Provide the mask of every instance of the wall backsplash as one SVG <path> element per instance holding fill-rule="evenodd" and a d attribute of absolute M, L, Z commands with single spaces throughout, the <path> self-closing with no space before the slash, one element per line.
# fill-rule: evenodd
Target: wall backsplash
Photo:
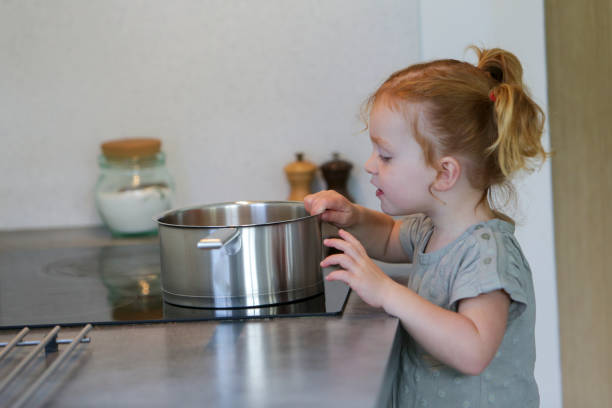
<path fill-rule="evenodd" d="M 358 116 L 362 101 L 393 71 L 419 60 L 418 2 L 357 0 L 290 2 L 279 0 L 262 2 L 234 1 L 121 1 L 89 2 L 68 0 L 48 2 L 0 2 L 0 132 L 3 146 L 0 153 L 2 207 L 0 229 L 100 224 L 93 198 L 100 142 L 112 139 L 143 136 L 161 138 L 177 188 L 176 206 L 234 200 L 285 199 L 290 191 L 282 169 L 301 150 L 309 160 L 321 165 L 336 151 L 355 164 L 349 186 L 356 201 L 375 208 L 378 204 L 362 166 L 371 148 Z M 319 175 L 314 188 L 325 187 Z"/>

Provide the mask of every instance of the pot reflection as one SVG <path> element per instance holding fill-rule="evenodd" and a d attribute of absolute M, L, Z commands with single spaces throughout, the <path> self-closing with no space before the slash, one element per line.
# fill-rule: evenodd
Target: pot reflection
<path fill-rule="evenodd" d="M 112 316 L 114 320 L 129 321 L 156 320 L 163 318 L 163 314 L 160 279 L 159 253 L 155 245 L 142 245 L 135 250 L 133 246 L 109 246 L 101 248 L 99 256 L 99 275 L 108 292 L 107 298 L 112 307 Z"/>
<path fill-rule="evenodd" d="M 175 320 L 237 319 L 244 318 L 261 318 L 288 315 L 293 317 L 297 317 L 301 315 L 309 315 L 326 312 L 326 306 L 325 295 L 321 294 L 299 301 L 294 302 L 260 307 L 221 309 L 208 308 L 208 309 L 178 306 L 163 302 L 163 316 L 168 319 Z"/>
<path fill-rule="evenodd" d="M 314 326 L 310 319 L 276 319 L 272 321 L 252 321 L 224 322 L 194 329 L 194 336 L 187 340 L 188 344 L 177 342 L 172 331 L 167 330 L 165 340 L 165 376 L 178 382 L 185 378 L 200 378 L 202 382 L 201 392 L 207 406 L 224 407 L 234 406 L 257 407 L 278 406 L 279 394 L 285 396 L 286 406 L 295 405 L 296 399 L 306 406 L 310 405 L 302 397 L 317 390 L 305 390 L 304 386 L 312 376 L 326 373 L 331 362 L 330 353 L 337 341 L 325 335 L 329 324 L 333 325 L 336 320 L 317 320 Z M 174 364 L 187 358 L 191 362 L 187 365 Z M 313 360 L 313 347 L 317 357 Z"/>

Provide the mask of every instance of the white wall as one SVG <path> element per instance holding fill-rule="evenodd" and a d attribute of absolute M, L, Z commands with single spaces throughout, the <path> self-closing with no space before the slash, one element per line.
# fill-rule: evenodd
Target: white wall
<path fill-rule="evenodd" d="M 362 167 L 371 149 L 366 135 L 358 132 L 364 127 L 357 117 L 361 103 L 392 70 L 418 61 L 418 1 L 388 0 L 230 1 L 218 0 L 62 0 L 44 1 L 0 1 L 0 229 L 99 224 L 93 198 L 100 142 L 115 138 L 141 136 L 161 138 L 178 190 L 177 206 L 236 200 L 286 199 L 290 190 L 282 169 L 300 150 L 314 163 L 321 164 L 336 150 L 356 165 L 349 188 L 360 203 L 374 206 L 378 204 Z"/>
<path fill-rule="evenodd" d="M 488 0 L 471 0 L 458 2 L 453 0 L 425 0 L 420 2 L 421 46 L 423 59 L 449 58 L 466 59 L 475 62 L 474 55 L 464 51 L 469 44 L 488 47 L 498 47 L 510 50 L 521 60 L 524 70 L 524 79 L 537 103 L 547 112 L 547 83 L 545 41 L 544 4 L 543 0 L 492 1 Z M 516 218 L 519 224 L 516 233 L 533 271 L 537 305 L 536 340 L 537 355 L 536 374 L 541 396 L 541 407 L 546 408 L 562 407 L 561 380 L 555 264 L 551 172 L 550 163 L 546 163 L 540 171 L 518 182 L 519 205 Z M 546 132 L 544 139 L 547 150 L 549 146 L 549 136 Z"/>

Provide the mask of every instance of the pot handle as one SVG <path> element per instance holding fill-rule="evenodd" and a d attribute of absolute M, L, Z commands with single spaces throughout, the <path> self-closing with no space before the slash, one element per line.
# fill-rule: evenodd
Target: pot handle
<path fill-rule="evenodd" d="M 197 244 L 197 249 L 218 249 L 222 247 L 232 241 L 240 235 L 238 228 L 222 228 L 211 233 L 208 237 L 200 239 Z"/>

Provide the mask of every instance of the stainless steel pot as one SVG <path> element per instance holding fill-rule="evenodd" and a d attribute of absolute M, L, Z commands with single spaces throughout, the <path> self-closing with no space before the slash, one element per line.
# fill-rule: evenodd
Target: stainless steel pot
<path fill-rule="evenodd" d="M 309 215 L 301 202 L 282 201 L 252 202 L 222 203 L 176 210 L 165 213 L 157 219 L 161 249 L 161 282 L 163 297 L 166 302 L 182 306 L 212 308 L 251 307 L 293 301 L 322 293 L 324 289 L 320 264 L 322 256 L 321 222 L 319 217 Z"/>

